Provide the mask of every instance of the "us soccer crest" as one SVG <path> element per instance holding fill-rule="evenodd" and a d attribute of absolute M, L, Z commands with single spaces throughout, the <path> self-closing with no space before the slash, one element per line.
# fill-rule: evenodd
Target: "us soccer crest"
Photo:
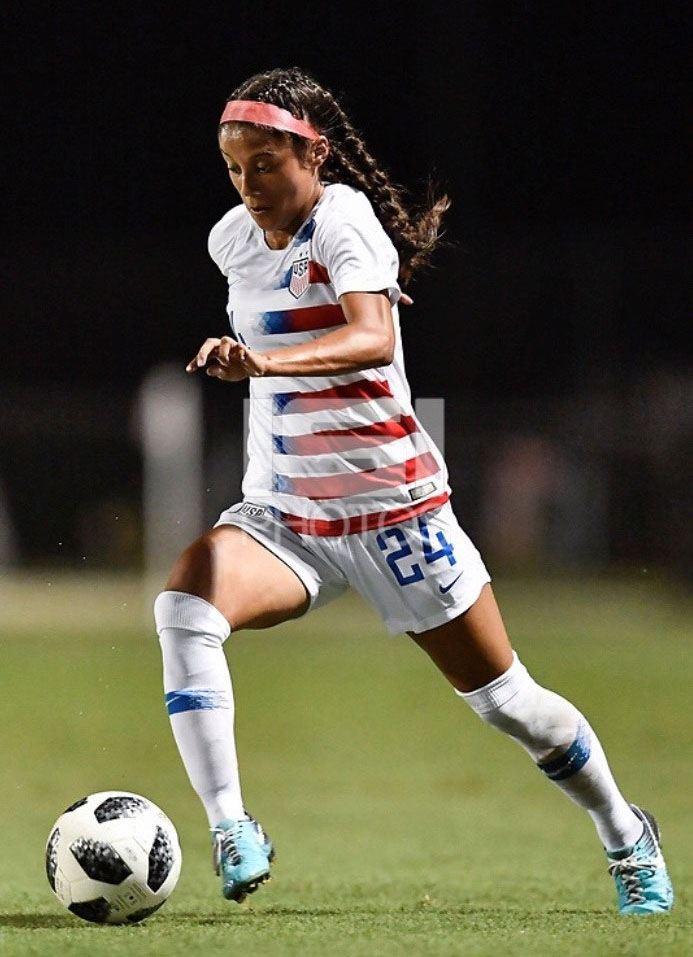
<path fill-rule="evenodd" d="M 309 285 L 310 274 L 309 263 L 309 257 L 307 253 L 292 263 L 290 280 L 288 289 L 295 298 L 299 298 L 305 292 Z"/>

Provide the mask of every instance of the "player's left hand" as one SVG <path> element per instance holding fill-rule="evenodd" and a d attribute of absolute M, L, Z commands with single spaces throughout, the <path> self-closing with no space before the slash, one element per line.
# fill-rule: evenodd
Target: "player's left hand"
<path fill-rule="evenodd" d="M 207 374 L 225 381 L 239 381 L 248 377 L 257 377 L 265 374 L 268 362 L 265 357 L 229 336 L 225 336 L 220 339 L 207 339 L 195 357 L 186 367 L 186 371 L 193 372 L 204 367 Z"/>

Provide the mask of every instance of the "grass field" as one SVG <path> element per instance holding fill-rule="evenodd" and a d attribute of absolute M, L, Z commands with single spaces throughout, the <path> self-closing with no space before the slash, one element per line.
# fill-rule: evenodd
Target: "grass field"
<path fill-rule="evenodd" d="M 241 907 L 223 902 L 211 870 L 206 821 L 175 754 L 161 697 L 159 650 L 135 580 L 53 577 L 49 574 L 2 584 L 2 677 L 3 798 L 0 819 L 0 953 L 10 955 L 339 955 L 666 955 L 693 954 L 690 884 L 693 843 L 691 736 L 691 603 L 672 587 L 647 577 L 601 582 L 499 582 L 495 587 L 516 647 L 536 678 L 572 698 L 597 728 L 625 794 L 658 814 L 678 902 L 669 918 L 624 919 L 615 913 L 615 895 L 591 821 L 545 781 L 519 747 L 484 726 L 449 689 L 420 651 L 407 638 L 389 639 L 375 615 L 354 596 L 271 632 L 242 634 L 229 646 L 238 708 L 237 726 L 246 800 L 279 848 L 274 880 Z M 161 805 L 176 823 L 185 853 L 178 889 L 160 912 L 141 926 L 108 928 L 81 923 L 52 897 L 45 877 L 43 847 L 53 821 L 66 806 L 87 792 L 120 788 L 142 793 Z"/>

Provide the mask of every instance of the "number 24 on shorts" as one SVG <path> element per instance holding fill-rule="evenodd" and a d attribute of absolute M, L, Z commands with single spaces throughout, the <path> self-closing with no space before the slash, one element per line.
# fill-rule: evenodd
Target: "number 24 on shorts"
<path fill-rule="evenodd" d="M 387 553 L 385 558 L 399 585 L 404 586 L 424 579 L 424 573 L 419 563 L 415 561 L 410 565 L 408 571 L 403 570 L 399 563 L 412 556 L 413 551 L 402 528 L 396 526 L 385 530 L 377 536 L 376 540 L 380 550 Z M 428 526 L 425 519 L 419 518 L 418 522 L 423 546 L 423 557 L 426 564 L 430 565 L 443 558 L 447 558 L 451 566 L 456 564 L 456 559 L 454 555 L 453 545 L 447 541 L 442 531 L 436 531 L 436 537 L 440 548 L 435 548 L 431 543 Z"/>

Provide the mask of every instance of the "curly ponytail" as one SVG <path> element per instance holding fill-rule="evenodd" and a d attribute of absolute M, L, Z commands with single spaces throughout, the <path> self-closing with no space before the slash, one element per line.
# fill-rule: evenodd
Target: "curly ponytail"
<path fill-rule="evenodd" d="M 405 203 L 403 190 L 392 183 L 386 172 L 380 168 L 356 130 L 331 93 L 299 68 L 273 70 L 253 76 L 238 87 L 228 98 L 255 100 L 276 105 L 307 121 L 330 141 L 330 155 L 321 170 L 321 178 L 330 183 L 344 183 L 364 192 L 373 205 L 376 215 L 398 251 L 400 258 L 400 275 L 406 283 L 414 273 L 428 263 L 431 253 L 439 241 L 442 216 L 451 204 L 446 194 L 435 199 L 431 196 L 426 207 L 414 209 Z M 293 134 L 284 134 L 292 137 L 297 153 L 306 148 L 306 141 Z"/>

